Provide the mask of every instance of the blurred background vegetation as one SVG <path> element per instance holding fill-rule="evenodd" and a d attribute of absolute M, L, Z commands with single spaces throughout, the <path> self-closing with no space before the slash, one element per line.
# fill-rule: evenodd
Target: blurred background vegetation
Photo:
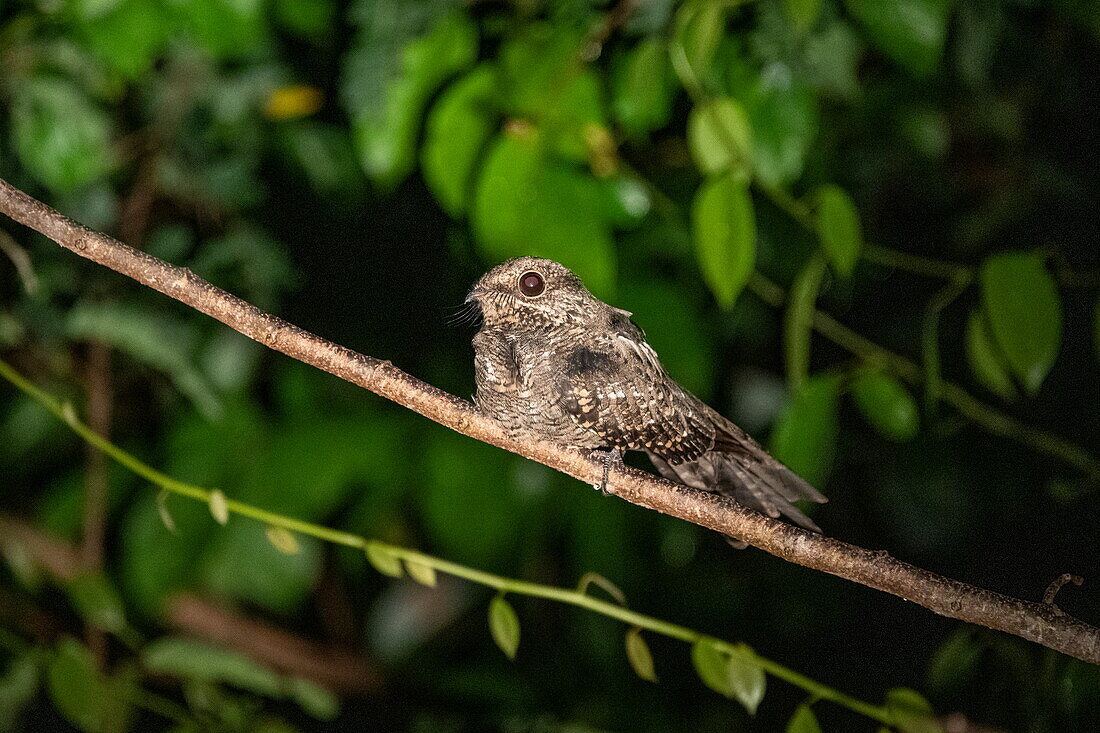
<path fill-rule="evenodd" d="M 764 441 L 831 498 L 814 516 L 827 533 L 984 587 L 1035 600 L 1064 571 L 1086 575 L 1085 587 L 1062 590 L 1058 603 L 1083 619 L 1100 620 L 1100 505 L 1098 123 L 1100 8 L 1090 0 L 467 1 L 427 0 L 5 0 L 0 3 L 0 175 L 78 220 L 195 272 L 263 308 L 463 396 L 472 393 L 470 325 L 448 323 L 473 279 L 500 260 L 525 253 L 552 257 L 575 269 L 599 297 L 634 312 L 673 376 Z M 935 707 L 1005 731 L 1100 729 L 1099 670 L 1014 638 L 959 625 L 888 596 L 750 551 L 733 552 L 713 533 L 615 501 L 543 467 L 463 437 L 253 343 L 204 317 L 72 255 L 6 220 L 0 223 L 1 356 L 135 455 L 173 476 L 277 512 L 417 548 L 493 572 L 567 587 L 592 570 L 620 585 L 634 608 L 735 642 L 872 702 L 899 685 L 919 689 Z M 362 554 L 300 538 L 297 554 L 279 553 L 257 523 L 237 518 L 220 528 L 203 505 L 173 498 L 163 507 L 149 484 L 91 454 L 69 429 L 7 383 L 0 384 L 0 547 L 0 729 L 172 729 L 181 717 L 223 730 L 780 731 L 805 694 L 776 682 L 754 717 L 698 682 L 683 644 L 653 639 L 659 685 L 631 674 L 618 622 L 547 602 L 513 598 L 524 632 L 514 664 L 492 645 L 484 622 L 488 590 L 442 577 L 436 590 L 372 574 Z M 337 667 L 349 658 L 367 674 L 317 686 L 308 671 L 249 661 L 239 653 L 265 632 L 310 643 Z M 824 730 L 875 730 L 848 710 L 816 705 Z M 218 614 L 232 614 L 229 637 L 203 646 L 191 641 Z M 809 335 L 816 306 L 870 341 L 823 321 L 827 337 Z M 207 610 L 189 622 L 179 612 L 181 596 Z"/>

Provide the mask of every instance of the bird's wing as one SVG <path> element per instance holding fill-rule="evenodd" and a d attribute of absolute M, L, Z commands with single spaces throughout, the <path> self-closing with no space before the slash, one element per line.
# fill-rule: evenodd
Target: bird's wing
<path fill-rule="evenodd" d="M 643 333 L 624 315 L 616 314 L 610 336 L 595 347 L 577 347 L 567 355 L 566 366 L 561 376 L 559 404 L 582 426 L 594 432 L 614 448 L 655 452 L 677 462 L 700 456 L 711 448 L 714 438 L 714 426 L 701 413 L 702 404 L 668 378 L 655 353 L 645 340 Z"/>

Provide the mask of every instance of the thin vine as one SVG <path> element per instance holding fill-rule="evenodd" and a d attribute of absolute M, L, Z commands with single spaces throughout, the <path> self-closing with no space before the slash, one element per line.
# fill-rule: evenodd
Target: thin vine
<path fill-rule="evenodd" d="M 899 725 L 898 715 L 890 705 L 876 705 L 856 698 L 760 655 L 745 646 L 714 638 L 693 629 L 629 609 L 623 604 L 601 600 L 586 593 L 588 585 L 594 583 L 609 591 L 609 581 L 597 582 L 589 575 L 574 589 L 551 586 L 497 575 L 400 546 L 384 543 L 355 534 L 292 518 L 228 498 L 218 489 L 207 489 L 175 479 L 150 466 L 98 434 L 80 419 L 71 403 L 60 400 L 31 382 L 1 359 L 0 376 L 66 423 L 76 434 L 129 470 L 165 491 L 206 503 L 219 522 L 231 513 L 251 518 L 273 527 L 364 551 L 373 566 L 386 575 L 399 576 L 407 569 L 413 578 L 428 585 L 434 585 L 434 572 L 440 572 L 497 590 L 502 595 L 508 593 L 551 600 L 585 609 L 624 622 L 632 630 L 639 629 L 682 641 L 697 647 L 703 645 L 725 657 L 745 659 L 765 673 L 805 690 L 813 700 L 826 700 L 885 725 Z"/>

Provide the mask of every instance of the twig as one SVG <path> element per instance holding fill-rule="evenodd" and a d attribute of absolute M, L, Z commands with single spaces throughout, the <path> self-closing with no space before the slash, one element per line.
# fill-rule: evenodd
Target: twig
<path fill-rule="evenodd" d="M 166 624 L 187 632 L 192 636 L 236 650 L 265 665 L 296 677 L 303 677 L 334 691 L 346 694 L 365 694 L 379 691 L 382 683 L 381 673 L 361 655 L 344 648 L 313 642 L 283 629 L 246 617 L 190 594 L 179 594 L 170 599 L 167 605 Z"/>
<path fill-rule="evenodd" d="M 382 683 L 381 673 L 368 659 L 343 647 L 316 643 L 284 629 L 248 618 L 191 594 L 177 594 L 167 602 L 166 623 L 195 637 L 239 651 L 263 664 L 295 677 L 303 677 L 340 693 L 363 694 L 377 691 Z M 0 535 L 18 544 L 53 578 L 62 582 L 71 580 L 86 569 L 78 549 L 12 516 L 0 514 Z"/>
<path fill-rule="evenodd" d="M 34 229 L 77 254 L 115 270 L 203 312 L 265 345 L 372 391 L 463 434 L 519 454 L 593 485 L 602 473 L 603 466 L 584 452 L 541 441 L 516 440 L 467 402 L 419 381 L 391 364 L 347 349 L 273 316 L 199 278 L 188 269 L 176 267 L 72 221 L 0 179 L 0 211 Z M 615 495 L 634 503 L 743 540 L 778 557 L 902 597 L 942 615 L 1005 631 L 1090 662 L 1100 663 L 1100 630 L 1071 617 L 1054 613 L 1048 605 L 1020 600 L 955 581 L 897 560 L 887 553 L 870 551 L 765 517 L 720 496 L 692 489 L 635 469 L 625 468 L 613 471 L 609 487 Z M 0 372 L 24 389 L 42 393 L 4 364 Z M 102 440 L 91 431 L 88 440 Z M 347 534 L 329 530 L 334 536 Z"/>
<path fill-rule="evenodd" d="M 1053 581 L 1050 584 L 1045 591 L 1043 597 L 1043 603 L 1057 609 L 1054 599 L 1062 587 L 1068 583 L 1072 583 L 1079 587 L 1083 584 L 1084 580 L 1081 576 L 1075 575 L 1068 573 L 1064 573 Z"/>
<path fill-rule="evenodd" d="M 980 401 L 956 383 L 941 381 L 938 386 L 940 398 L 957 409 L 964 417 L 992 434 L 1014 440 L 1075 467 L 1088 476 L 1091 481 L 1100 481 L 1100 461 L 1081 447 L 1054 433 L 1022 423 L 1008 415 Z M 814 329 L 841 347 L 864 360 L 884 365 L 899 377 L 916 386 L 926 385 L 928 377 L 918 364 L 873 342 L 844 325 L 827 313 L 815 311 L 813 318 Z M 787 295 L 783 289 L 761 274 L 754 273 L 747 287 L 767 304 L 777 308 L 785 306 Z"/>

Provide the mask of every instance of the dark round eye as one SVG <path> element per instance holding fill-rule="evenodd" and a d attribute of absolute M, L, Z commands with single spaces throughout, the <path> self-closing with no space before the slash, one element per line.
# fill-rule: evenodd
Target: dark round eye
<path fill-rule="evenodd" d="M 528 297 L 536 297 L 542 294 L 545 288 L 545 283 L 543 278 L 538 272 L 530 271 L 521 275 L 519 279 L 519 288 L 522 294 Z"/>

